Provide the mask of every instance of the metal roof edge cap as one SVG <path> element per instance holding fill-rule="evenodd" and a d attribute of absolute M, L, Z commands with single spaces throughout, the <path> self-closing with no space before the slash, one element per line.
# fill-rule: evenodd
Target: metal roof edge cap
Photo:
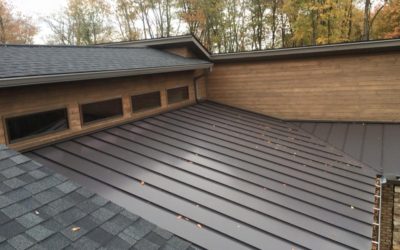
<path fill-rule="evenodd" d="M 358 51 L 386 49 L 391 48 L 400 50 L 400 39 L 395 39 L 393 40 L 385 40 L 369 41 L 350 43 L 329 44 L 325 45 L 315 46 L 298 47 L 290 48 L 283 48 L 266 50 L 243 52 L 233 53 L 217 54 L 211 55 L 212 61 L 224 60 L 233 59 L 256 58 L 261 57 L 276 57 L 280 56 L 301 55 L 318 54 L 322 53 L 335 52 Z"/>

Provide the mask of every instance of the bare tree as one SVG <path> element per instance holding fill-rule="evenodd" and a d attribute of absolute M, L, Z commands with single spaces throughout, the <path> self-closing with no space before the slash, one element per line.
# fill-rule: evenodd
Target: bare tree
<path fill-rule="evenodd" d="M 138 21 L 139 13 L 138 8 L 133 0 L 116 0 L 116 7 L 115 14 L 118 24 L 119 31 L 123 40 L 133 40 L 138 39 L 140 35 L 136 23 L 137 19 Z"/>

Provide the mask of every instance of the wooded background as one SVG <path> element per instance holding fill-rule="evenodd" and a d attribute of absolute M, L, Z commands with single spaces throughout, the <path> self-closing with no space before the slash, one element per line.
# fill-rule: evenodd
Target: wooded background
<path fill-rule="evenodd" d="M 205 47 L 214 53 L 224 53 L 286 47 L 327 44 L 365 40 L 400 38 L 400 0 L 68 0 L 67 7 L 52 15 L 44 18 L 52 32 L 47 42 L 53 44 L 88 45 L 116 41 L 122 41 L 192 34 L 198 38 Z M 0 43 L 32 43 L 37 28 L 30 18 L 16 14 L 4 0 L 0 0 Z"/>

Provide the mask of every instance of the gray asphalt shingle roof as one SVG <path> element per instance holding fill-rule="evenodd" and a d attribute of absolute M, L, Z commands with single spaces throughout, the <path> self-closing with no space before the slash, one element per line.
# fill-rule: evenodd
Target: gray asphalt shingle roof
<path fill-rule="evenodd" d="M 51 170 L 28 158 L 0 144 L 0 249 L 20 250 L 29 249 L 47 249 L 51 250 L 60 249 L 152 249 L 162 248 L 167 249 L 200 249 L 194 245 L 151 223 L 75 183 L 64 176 Z M 186 248 L 180 248 L 183 244 Z"/>
<path fill-rule="evenodd" d="M 207 102 L 176 110 L 44 147 L 28 153 L 30 157 L 52 168 L 63 171 L 87 184 L 98 188 L 99 192 L 115 197 L 121 197 L 117 203 L 126 207 L 135 207 L 139 215 L 148 217 L 155 223 L 205 248 L 214 249 L 371 249 L 375 196 L 375 184 L 377 171 L 355 160 L 292 124 L 260 115 L 213 103 Z"/>
<path fill-rule="evenodd" d="M 125 70 L 168 67 L 206 64 L 210 62 L 192 58 L 184 58 L 162 51 L 150 48 L 128 48 L 69 46 L 51 46 L 7 45 L 0 45 L 0 78 L 8 78 L 32 76 L 65 74 L 91 72 Z"/>

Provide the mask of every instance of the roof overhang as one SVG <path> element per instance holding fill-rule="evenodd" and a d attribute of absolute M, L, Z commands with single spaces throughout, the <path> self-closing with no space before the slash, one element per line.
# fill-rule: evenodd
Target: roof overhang
<path fill-rule="evenodd" d="M 153 74 L 174 72 L 195 70 L 198 69 L 209 69 L 214 65 L 211 63 L 205 63 L 203 64 L 198 64 L 179 66 L 163 67 L 153 68 L 131 69 L 111 71 L 86 72 L 78 73 L 58 74 L 50 75 L 28 76 L 22 77 L 4 78 L 0 78 L 0 88 L 16 87 L 20 86 L 35 85 L 51 83 L 76 81 L 96 79 L 113 78 L 118 77 L 133 76 Z"/>
<path fill-rule="evenodd" d="M 242 52 L 237 53 L 217 54 L 211 56 L 211 60 L 214 62 L 230 62 L 252 60 L 264 60 L 296 58 L 301 58 L 317 56 L 337 55 L 357 53 L 373 53 L 389 51 L 400 51 L 400 39 L 394 39 L 392 40 L 386 40 L 366 41 L 350 43 L 345 43 L 325 45 L 290 48 L 273 49 L 260 51 Z"/>
<path fill-rule="evenodd" d="M 183 36 L 170 37 L 162 38 L 148 39 L 132 41 L 112 43 L 105 44 L 101 44 L 101 46 L 110 47 L 110 46 L 115 47 L 149 47 L 157 49 L 164 49 L 180 47 L 187 47 L 200 58 L 203 59 L 210 60 L 211 54 L 194 36 L 190 35 L 185 35 Z"/>
<path fill-rule="evenodd" d="M 213 54 L 206 49 L 194 36 L 190 35 L 182 36 L 141 40 L 103 44 L 101 46 L 148 47 L 159 49 L 187 46 L 200 58 L 209 60 L 213 62 L 231 62 L 242 61 L 265 60 L 274 60 L 294 58 L 303 58 L 317 56 L 339 55 L 357 53 L 376 53 L 388 51 L 400 51 L 400 39 L 378 40 L 331 44 L 327 45 L 308 46 L 292 48 L 283 48 L 254 51 L 219 54 Z"/>

